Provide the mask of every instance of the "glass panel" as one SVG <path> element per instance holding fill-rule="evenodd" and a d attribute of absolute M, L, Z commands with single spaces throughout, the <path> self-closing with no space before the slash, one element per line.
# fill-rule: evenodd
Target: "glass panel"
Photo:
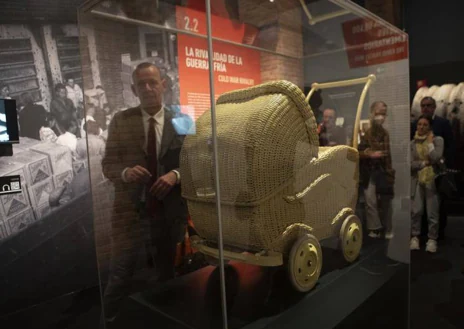
<path fill-rule="evenodd" d="M 409 61 L 407 35 L 346 0 L 294 1 L 184 1 L 180 7 L 168 1 L 149 2 L 107 1 L 83 7 L 80 14 L 81 37 L 86 36 L 89 54 L 80 60 L 93 73 L 84 75 L 84 85 L 96 87 L 85 92 L 88 150 L 93 192 L 97 248 L 106 320 L 117 325 L 210 328 L 222 326 L 222 299 L 227 306 L 227 328 L 297 328 L 311 322 L 317 328 L 343 328 L 369 320 L 355 315 L 359 312 L 383 317 L 389 294 L 395 292 L 395 316 L 390 326 L 406 326 L 407 317 L 410 223 Z M 138 98 L 131 88 L 144 71 L 157 70 L 150 66 L 133 71 L 142 62 L 149 62 L 159 67 L 160 79 L 136 85 L 147 110 L 163 103 L 174 118 L 163 122 L 176 132 L 171 144 L 162 144 L 155 178 L 178 168 L 181 180 L 153 214 L 144 207 L 153 197 L 144 195 L 144 185 L 123 182 L 123 170 L 139 165 L 147 168 L 152 163 L 147 153 L 149 128 L 144 129 Z M 208 47 L 208 8 L 211 12 L 212 48 Z M 137 176 L 136 171 L 124 171 L 124 181 Z M 160 212 L 174 221 L 158 221 Z M 210 111 L 212 96 L 216 100 L 215 111 Z M 156 88 L 158 80 L 164 81 L 165 88 Z M 169 263 L 159 256 L 171 254 Z M 189 210 L 187 228 L 184 211 Z M 228 264 L 221 270 L 221 260 Z"/>
<path fill-rule="evenodd" d="M 188 237 L 195 234 L 195 223 L 189 219 L 186 201 L 214 191 L 212 171 L 205 184 L 188 186 L 183 177 L 203 177 L 203 168 L 187 165 L 196 161 L 196 154 L 181 154 L 183 140 L 196 135 L 194 120 L 211 107 L 207 60 L 205 6 L 196 11 L 199 16 L 191 17 L 187 6 L 175 6 L 167 1 L 140 2 L 126 1 L 102 1 L 93 6 L 84 6 L 80 12 L 79 21 L 82 42 L 81 48 L 88 46 L 89 55 L 81 59 L 83 65 L 92 68 L 92 75 L 84 75 L 84 85 L 97 87 L 85 91 L 86 113 L 84 133 L 87 137 L 95 218 L 97 254 L 102 288 L 105 325 L 109 327 L 221 328 L 222 319 L 220 278 L 217 258 L 209 260 L 216 266 L 209 266 L 208 258 L 193 247 L 193 241 Z M 212 217 L 216 237 L 218 233 L 215 203 L 211 206 L 204 210 Z M 212 160 L 210 143 L 199 146 L 206 152 L 202 155 Z M 212 136 L 211 126 L 202 126 L 201 135 Z M 189 78 L 188 69 L 194 67 L 200 71 L 199 75 Z M 183 191 L 194 188 L 194 195 L 188 194 L 181 198 L 181 183 Z M 156 122 L 153 133 L 148 120 L 153 115 Z M 197 59 L 184 60 L 192 51 L 196 52 Z M 180 161 L 186 165 L 180 170 Z"/>
<path fill-rule="evenodd" d="M 210 152 L 205 146 L 212 138 L 201 130 L 214 124 L 208 111 L 197 118 L 197 135 L 187 137 L 183 152 L 195 157 L 198 178 L 183 176 L 188 182 L 185 193 L 198 196 L 189 202 L 189 212 L 203 242 L 199 250 L 208 253 L 205 245 L 219 250 L 218 228 L 214 211 L 215 194 L 212 176 L 215 164 L 218 168 L 223 232 L 228 320 L 229 328 L 305 328 L 309 322 L 316 328 L 343 328 L 356 324 L 366 324 L 367 319 L 356 318 L 355 310 L 384 316 L 385 305 L 393 290 L 399 298 L 391 306 L 398 314 L 391 326 L 407 326 L 407 316 L 410 221 L 409 93 L 408 42 L 407 35 L 347 1 L 218 1 L 211 1 L 216 121 L 218 154 L 215 163 L 211 163 Z M 179 56 L 179 63 L 200 59 L 196 51 L 206 48 L 206 43 L 198 45 L 186 38 L 179 48 L 194 49 Z M 198 67 L 187 67 L 179 78 L 197 82 L 203 72 Z M 203 84 L 196 84 L 187 90 L 201 90 Z M 189 18 L 198 14 L 190 9 Z"/>

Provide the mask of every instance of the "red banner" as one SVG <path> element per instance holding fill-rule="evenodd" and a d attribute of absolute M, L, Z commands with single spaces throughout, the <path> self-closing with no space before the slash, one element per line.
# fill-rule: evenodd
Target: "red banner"
<path fill-rule="evenodd" d="M 179 33 L 177 37 L 180 93 L 180 103 L 194 109 L 192 114 L 195 120 L 206 110 L 210 108 L 210 94 L 208 52 L 207 39 Z M 247 48 L 239 45 L 234 45 L 218 41 L 213 41 L 213 54 L 215 98 L 226 92 L 252 86 L 260 83 L 261 72 L 260 67 L 260 52 L 256 50 Z M 240 43 L 246 43 L 250 38 L 249 31 L 254 30 L 244 24 L 238 24 L 225 18 L 212 16 L 213 37 Z M 181 7 L 177 7 L 177 28 L 200 34 L 206 35 L 206 20 L 205 13 Z"/>
<path fill-rule="evenodd" d="M 343 23 L 343 32 L 346 46 L 349 64 L 351 68 L 363 67 L 401 60 L 408 57 L 408 43 L 406 35 L 395 31 L 373 20 L 361 18 L 349 21 Z"/>

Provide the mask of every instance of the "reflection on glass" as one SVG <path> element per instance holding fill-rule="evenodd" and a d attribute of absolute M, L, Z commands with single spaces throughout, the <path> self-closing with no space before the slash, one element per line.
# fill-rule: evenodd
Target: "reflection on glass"
<path fill-rule="evenodd" d="M 163 98 L 166 82 L 159 68 L 152 63 L 144 62 L 136 66 L 132 75 L 134 94 L 140 99 L 140 106 L 126 110 L 115 115 L 110 124 L 105 155 L 102 161 L 103 173 L 115 186 L 116 197 L 114 204 L 112 223 L 113 233 L 112 268 L 104 296 L 105 316 L 108 321 L 113 321 L 117 314 L 119 305 L 131 285 L 131 280 L 137 265 L 137 259 L 140 255 L 145 235 L 145 256 L 149 266 L 156 269 L 156 280 L 161 282 L 174 278 L 175 272 L 175 260 L 177 243 L 182 242 L 187 222 L 187 210 L 181 196 L 180 187 L 179 154 L 183 141 L 183 136 L 177 134 L 172 122 L 174 116 L 164 105 Z M 143 222 L 148 224 L 144 231 L 140 226 Z"/>
<path fill-rule="evenodd" d="M 337 124 L 337 111 L 334 109 L 328 108 L 323 111 L 323 122 L 318 125 L 319 142 L 320 146 L 330 146 L 343 145 L 347 142 L 347 138 L 346 134 L 345 129 Z"/>

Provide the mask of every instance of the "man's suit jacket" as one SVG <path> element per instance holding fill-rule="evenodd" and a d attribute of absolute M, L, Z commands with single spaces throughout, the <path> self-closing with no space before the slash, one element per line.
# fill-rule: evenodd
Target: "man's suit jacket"
<path fill-rule="evenodd" d="M 76 114 L 76 110 L 71 100 L 67 98 L 64 99 L 54 98 L 50 104 L 50 112 L 54 119 L 55 119 L 59 122 L 68 120 L 70 121 L 74 118 Z"/>
<path fill-rule="evenodd" d="M 138 165 L 147 168 L 147 158 L 144 150 L 145 136 L 141 108 L 137 107 L 117 113 L 110 123 L 105 155 L 102 161 L 103 173 L 115 186 L 115 196 L 112 219 L 113 239 L 115 239 L 115 235 L 130 238 L 137 234 L 139 218 L 140 199 L 144 190 L 144 184 L 130 183 L 123 182 L 121 176 L 124 169 Z M 177 134 L 172 123 L 173 114 L 169 110 L 165 110 L 164 125 L 160 150 L 158 158 L 158 177 L 163 175 L 179 167 L 179 157 L 184 138 L 185 137 Z M 185 200 L 181 196 L 181 190 L 180 185 L 176 185 L 161 202 L 163 211 L 156 220 L 161 220 L 173 227 L 180 227 L 187 223 L 187 209 Z"/>
<path fill-rule="evenodd" d="M 444 153 L 443 153 L 447 167 L 452 168 L 454 167 L 455 150 L 455 143 L 453 134 L 450 123 L 447 119 L 442 118 L 438 116 L 435 116 L 432 122 L 432 130 L 435 136 L 443 137 L 444 141 Z M 413 140 L 417 129 L 417 120 L 411 124 L 411 140 Z"/>

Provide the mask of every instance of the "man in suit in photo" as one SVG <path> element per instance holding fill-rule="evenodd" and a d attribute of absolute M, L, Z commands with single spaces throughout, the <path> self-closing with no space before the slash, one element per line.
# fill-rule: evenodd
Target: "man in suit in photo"
<path fill-rule="evenodd" d="M 436 102 L 434 98 L 428 96 L 423 98 L 421 101 L 421 110 L 422 114 L 430 115 L 433 119 L 432 124 L 433 135 L 442 137 L 444 140 L 444 153 L 445 163 L 448 168 L 454 168 L 455 153 L 456 151 L 453 133 L 451 126 L 448 120 L 435 115 L 436 106 Z M 439 240 L 444 239 L 444 233 L 447 223 L 447 215 L 444 203 L 444 198 L 442 195 L 440 202 L 439 234 Z M 413 139 L 417 129 L 417 120 L 411 124 L 411 140 Z M 423 225 L 423 227 L 427 227 L 427 225 Z"/>
<path fill-rule="evenodd" d="M 66 88 L 63 84 L 59 83 L 55 86 L 55 94 L 53 99 L 50 104 L 50 112 L 51 116 L 55 121 L 56 123 L 53 128 L 58 137 L 59 136 L 67 132 L 60 129 L 60 125 L 69 125 L 70 127 L 69 132 L 80 138 L 79 123 L 77 117 L 77 112 L 74 106 L 72 101 L 67 97 L 67 92 Z"/>
<path fill-rule="evenodd" d="M 120 302 L 129 291 L 131 279 L 135 270 L 140 251 L 146 249 L 146 256 L 158 272 L 158 281 L 164 281 L 174 277 L 174 264 L 177 243 L 183 239 L 187 222 L 187 209 L 185 201 L 181 196 L 179 164 L 179 157 L 184 138 L 175 131 L 172 121 L 174 114 L 163 105 L 163 96 L 166 84 L 158 67 L 150 63 L 143 63 L 138 65 L 133 73 L 133 91 L 140 101 L 140 106 L 117 113 L 110 123 L 105 155 L 102 161 L 103 173 L 115 186 L 115 197 L 112 218 L 112 263 L 109 280 L 104 295 L 105 316 L 108 322 L 114 319 L 117 314 Z M 143 223 L 148 223 L 149 230 L 145 229 Z"/>

